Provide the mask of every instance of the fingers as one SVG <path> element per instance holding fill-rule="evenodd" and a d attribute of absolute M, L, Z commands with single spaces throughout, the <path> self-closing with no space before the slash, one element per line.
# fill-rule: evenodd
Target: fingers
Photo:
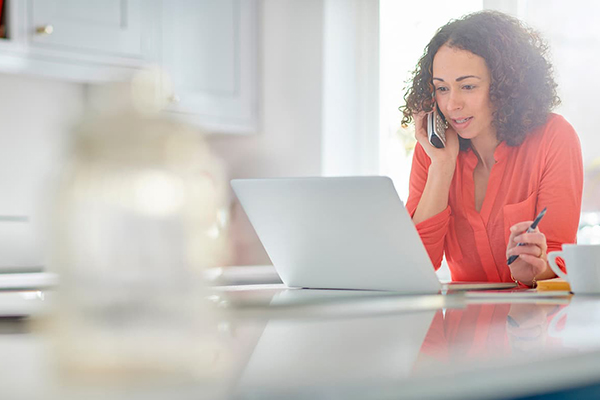
<path fill-rule="evenodd" d="M 522 275 L 522 271 L 530 271 L 526 274 L 529 276 L 534 277 L 540 274 L 546 270 L 547 266 L 547 262 L 544 257 L 540 258 L 529 254 L 521 254 L 517 260 L 510 267 L 514 277 L 518 277 Z"/>
<path fill-rule="evenodd" d="M 507 244 L 507 249 L 509 249 L 516 246 L 519 242 L 515 242 L 514 238 L 517 236 L 522 234 L 528 229 L 532 222 L 528 221 L 524 221 L 510 227 L 510 233 Z"/>
<path fill-rule="evenodd" d="M 417 132 L 425 128 L 426 119 L 427 113 L 426 113 L 422 111 L 417 113 L 413 114 L 413 119 L 415 123 L 415 127 Z"/>
<path fill-rule="evenodd" d="M 423 147 L 427 141 L 426 120 L 426 112 L 420 112 L 413 114 L 413 118 L 415 125 L 415 138 Z"/>
<path fill-rule="evenodd" d="M 510 267 L 514 277 L 521 276 L 524 271 L 528 271 L 524 276 L 536 276 L 543 272 L 547 269 L 547 244 L 545 235 L 537 229 L 531 232 L 523 234 L 521 230 L 524 224 L 528 227 L 527 222 L 516 224 L 514 231 L 511 226 L 510 242 L 507 249 L 507 259 L 515 254 L 518 258 Z"/>
<path fill-rule="evenodd" d="M 544 251 L 540 246 L 536 245 L 526 245 L 522 246 L 516 246 L 512 248 L 507 251 L 507 258 L 514 255 L 519 255 L 517 256 L 526 255 L 530 255 L 534 257 L 539 258 L 544 256 Z"/>
<path fill-rule="evenodd" d="M 520 234 L 513 237 L 512 240 L 515 245 L 520 243 L 539 246 L 544 252 L 547 248 L 547 244 L 545 235 L 537 230 L 532 231 L 534 232 Z"/>
<path fill-rule="evenodd" d="M 507 247 L 507 259 L 514 255 L 520 256 L 519 258 L 528 263 L 536 266 L 539 262 L 535 259 L 543 260 L 539 265 L 545 268 L 547 256 L 547 244 L 545 235 L 537 230 L 533 232 L 517 235 L 512 238 L 512 242 Z"/>
<path fill-rule="evenodd" d="M 535 244 L 540 245 L 545 251 L 545 244 L 546 242 L 545 235 L 541 234 L 537 228 L 532 231 L 534 232 L 528 233 L 526 232 L 532 224 L 532 221 L 524 221 L 514 225 L 510 227 L 510 233 L 507 245 L 507 250 L 515 246 L 520 243 L 531 244 Z"/>
<path fill-rule="evenodd" d="M 533 222 L 534 221 L 522 221 L 510 227 L 511 236 L 513 234 L 519 234 L 524 232 L 530 227 Z"/>
<path fill-rule="evenodd" d="M 547 266 L 547 243 L 545 235 L 536 228 L 531 232 L 526 232 L 531 225 L 533 221 L 522 221 L 510 227 L 510 231 L 509 240 L 507 246 L 507 259 L 514 255 L 519 256 L 516 262 L 510 265 L 514 276 L 521 275 L 521 271 L 530 271 L 524 275 L 536 276 L 546 270 Z"/>

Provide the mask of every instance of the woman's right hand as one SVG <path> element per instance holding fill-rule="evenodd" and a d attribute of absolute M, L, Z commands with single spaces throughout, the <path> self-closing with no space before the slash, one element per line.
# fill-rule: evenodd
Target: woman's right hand
<path fill-rule="evenodd" d="M 446 129 L 446 147 L 439 149 L 429 143 L 427 135 L 426 118 L 426 113 L 420 113 L 413 116 L 415 121 L 415 137 L 431 160 L 431 164 L 428 169 L 426 182 L 417 207 L 413 215 L 413 222 L 417 224 L 445 210 L 448 206 L 448 200 L 450 187 L 455 170 L 459 149 L 458 134 L 451 128 Z"/>
<path fill-rule="evenodd" d="M 446 131 L 446 144 L 444 148 L 438 149 L 429 143 L 427 132 L 427 113 L 423 112 L 420 112 L 412 116 L 415 122 L 415 138 L 421 145 L 431 160 L 432 164 L 450 168 L 453 170 L 457 159 L 460 147 L 457 133 L 453 128 L 449 126 Z"/>

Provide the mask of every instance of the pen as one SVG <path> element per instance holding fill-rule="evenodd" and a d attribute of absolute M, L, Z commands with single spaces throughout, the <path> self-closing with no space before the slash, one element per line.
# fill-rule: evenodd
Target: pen
<path fill-rule="evenodd" d="M 538 215 L 530 226 L 527 230 L 526 232 L 529 233 L 533 231 L 537 226 L 546 212 L 547 208 L 545 206 L 544 208 Z M 518 257 L 518 255 L 513 255 L 509 257 L 507 261 L 507 265 L 511 265 Z M 518 243 L 517 246 L 521 246 L 525 245 L 525 243 Z"/>

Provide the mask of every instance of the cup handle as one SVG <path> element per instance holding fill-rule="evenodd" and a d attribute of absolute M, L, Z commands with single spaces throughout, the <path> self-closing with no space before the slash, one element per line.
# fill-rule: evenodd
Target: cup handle
<path fill-rule="evenodd" d="M 567 273 L 566 275 L 558 266 L 555 261 L 556 257 L 560 256 L 564 253 L 561 251 L 557 251 L 549 253 L 548 253 L 547 257 L 550 268 L 561 278 L 567 281 L 568 281 Z"/>

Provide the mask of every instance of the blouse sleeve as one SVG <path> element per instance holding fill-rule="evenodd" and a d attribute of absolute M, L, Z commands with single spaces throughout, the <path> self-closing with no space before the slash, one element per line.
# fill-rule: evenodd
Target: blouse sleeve
<path fill-rule="evenodd" d="M 544 143 L 546 154 L 539 187 L 538 198 L 538 213 L 542 207 L 547 207 L 547 215 L 540 223 L 540 230 L 545 234 L 549 252 L 560 250 L 563 243 L 576 243 L 581 207 L 583 187 L 583 166 L 581 148 L 578 136 L 572 126 L 563 118 L 559 116 L 555 116 L 549 127 L 548 138 Z M 557 259 L 563 270 L 564 264 Z"/>
<path fill-rule="evenodd" d="M 415 225 L 418 232 L 432 262 L 436 270 L 441 266 L 444 250 L 444 242 L 449 222 L 451 210 L 449 205 L 445 210 Z M 407 209 L 412 218 L 415 212 L 421 198 L 427 179 L 429 166 L 431 162 L 421 145 L 417 143 L 414 153 L 412 163 L 409 184 L 409 196 L 406 205 Z"/>

